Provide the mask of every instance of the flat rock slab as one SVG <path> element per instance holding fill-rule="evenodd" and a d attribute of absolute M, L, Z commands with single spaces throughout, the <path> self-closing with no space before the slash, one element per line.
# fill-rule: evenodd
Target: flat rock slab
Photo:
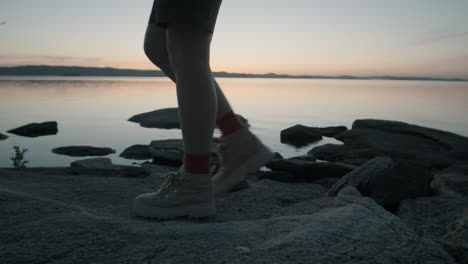
<path fill-rule="evenodd" d="M 128 119 L 128 121 L 138 123 L 143 127 L 150 128 L 160 128 L 167 129 L 176 128 L 180 128 L 179 111 L 177 107 L 175 108 L 165 108 L 143 113 L 135 115 Z M 238 115 L 241 120 L 246 124 L 248 123 L 247 119 L 239 115 Z"/>
<path fill-rule="evenodd" d="M 8 138 L 8 136 L 1 133 L 0 134 L 0 140 L 4 140 Z"/>
<path fill-rule="evenodd" d="M 293 196 L 293 204 L 285 202 L 283 213 L 291 215 L 233 221 L 189 221 L 182 219 L 170 221 L 150 221 L 134 217 L 130 210 L 133 199 L 136 195 L 154 188 L 153 184 L 160 182 L 157 176 L 142 179 L 113 178 L 46 175 L 0 170 L 0 234 L 2 263 L 58 262 L 65 263 L 292 263 L 400 263 L 455 263 L 452 257 L 438 244 L 421 237 L 395 216 L 387 212 L 370 199 L 360 196 L 356 190 L 346 189 L 335 198 L 338 207 L 326 203 L 323 210 L 318 203 L 308 214 L 306 207 L 303 214 L 296 213 L 315 197 Z M 267 185 L 251 185 L 252 191 L 248 195 L 262 194 L 257 201 L 253 195 L 249 202 L 260 202 L 278 197 L 273 192 L 285 187 Z M 243 207 L 229 208 L 228 203 L 238 206 L 235 198 L 230 201 L 225 197 L 216 201 L 220 207 L 225 201 L 225 218 L 228 210 L 239 217 L 250 204 L 242 204 Z M 293 186 L 284 194 L 293 193 Z M 268 196 L 268 188 L 275 188 Z"/>
<path fill-rule="evenodd" d="M 346 159 L 355 159 L 359 158 L 368 159 L 372 158 L 378 155 L 386 155 L 396 159 L 402 159 L 416 161 L 425 166 L 436 169 L 443 169 L 455 163 L 468 163 L 468 138 L 453 133 L 396 121 L 368 119 L 357 120 L 352 124 L 352 129 L 336 135 L 336 139 L 343 141 L 345 145 L 337 145 L 329 144 L 312 149 L 308 153 L 317 157 L 317 158 L 329 161 L 338 161 Z"/>
<path fill-rule="evenodd" d="M 105 156 L 116 152 L 114 149 L 106 147 L 81 146 L 67 146 L 63 147 L 60 147 L 52 149 L 52 152 L 58 154 L 76 157 L 91 156 Z"/>
<path fill-rule="evenodd" d="M 311 143 L 321 140 L 322 136 L 333 137 L 342 132 L 347 130 L 346 126 L 326 127 L 321 128 L 319 127 L 310 127 L 298 124 L 296 125 L 285 129 L 280 132 L 280 139 L 282 143 L 290 144 L 294 146 L 299 147 L 305 146 Z"/>
<path fill-rule="evenodd" d="M 29 137 L 36 137 L 48 135 L 54 135 L 58 133 L 57 122 L 55 121 L 46 121 L 48 122 L 36 123 L 32 123 L 22 126 L 9 130 L 8 129 L 8 133 L 10 133 L 22 136 Z"/>

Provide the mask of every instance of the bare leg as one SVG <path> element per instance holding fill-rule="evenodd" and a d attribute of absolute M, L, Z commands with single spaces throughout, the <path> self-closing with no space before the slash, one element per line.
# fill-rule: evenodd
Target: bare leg
<path fill-rule="evenodd" d="M 150 61 L 158 67 L 175 83 L 177 83 L 175 74 L 171 64 L 167 50 L 166 32 L 166 28 L 159 27 L 153 24 L 148 24 L 146 32 L 144 46 L 144 50 L 146 54 Z M 214 84 L 216 89 L 217 103 L 217 118 L 218 118 L 229 112 L 233 110 L 224 94 L 215 79 Z"/>
<path fill-rule="evenodd" d="M 209 62 L 210 56 L 210 46 L 212 37 L 212 33 L 203 31 L 192 25 L 174 24 L 167 28 L 166 36 L 169 58 L 175 75 L 180 119 L 184 145 L 184 150 L 186 154 L 200 154 L 205 155 L 210 154 L 212 136 L 216 121 L 217 105 L 216 90 L 214 85 L 214 81 Z"/>

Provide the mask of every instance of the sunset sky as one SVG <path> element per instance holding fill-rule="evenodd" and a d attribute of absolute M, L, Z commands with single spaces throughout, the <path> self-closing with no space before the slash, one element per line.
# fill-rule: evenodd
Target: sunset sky
<path fill-rule="evenodd" d="M 221 6 L 212 42 L 211 55 L 211 70 L 244 73 L 269 73 L 327 75 L 386 75 L 452 77 L 468 78 L 468 1 L 464 0 L 239 0 L 224 0 Z M 0 66 L 48 64 L 147 69 L 155 68 L 144 55 L 142 47 L 144 34 L 153 0 L 0 0 Z"/>

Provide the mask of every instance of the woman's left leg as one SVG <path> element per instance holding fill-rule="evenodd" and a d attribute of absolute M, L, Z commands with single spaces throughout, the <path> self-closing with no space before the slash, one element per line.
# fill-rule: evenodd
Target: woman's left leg
<path fill-rule="evenodd" d="M 193 25 L 183 24 L 174 24 L 168 26 L 166 33 L 167 45 L 167 49 L 172 67 L 177 81 L 176 84 L 180 120 L 184 145 L 184 166 L 187 171 L 191 173 L 208 173 L 210 170 L 210 153 L 213 131 L 216 125 L 217 107 L 217 98 L 213 75 L 210 66 L 210 46 L 213 33 L 201 29 Z"/>

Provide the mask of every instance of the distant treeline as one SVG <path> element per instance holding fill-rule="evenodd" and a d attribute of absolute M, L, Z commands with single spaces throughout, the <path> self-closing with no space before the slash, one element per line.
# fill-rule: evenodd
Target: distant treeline
<path fill-rule="evenodd" d="M 3 76 L 105 76 L 140 77 L 157 77 L 166 76 L 164 73 L 158 70 L 144 70 L 126 69 L 108 68 L 88 67 L 66 66 L 27 66 L 5 67 L 0 67 L 0 75 Z M 367 79 L 376 80 L 416 80 L 439 81 L 468 81 L 468 79 L 456 78 L 419 77 L 385 76 L 375 76 L 365 77 L 344 75 L 340 76 L 305 75 L 291 75 L 270 73 L 264 74 L 232 73 L 222 72 L 214 72 L 214 77 L 226 77 L 249 78 L 291 78 L 314 79 L 350 79 L 363 80 Z"/>

